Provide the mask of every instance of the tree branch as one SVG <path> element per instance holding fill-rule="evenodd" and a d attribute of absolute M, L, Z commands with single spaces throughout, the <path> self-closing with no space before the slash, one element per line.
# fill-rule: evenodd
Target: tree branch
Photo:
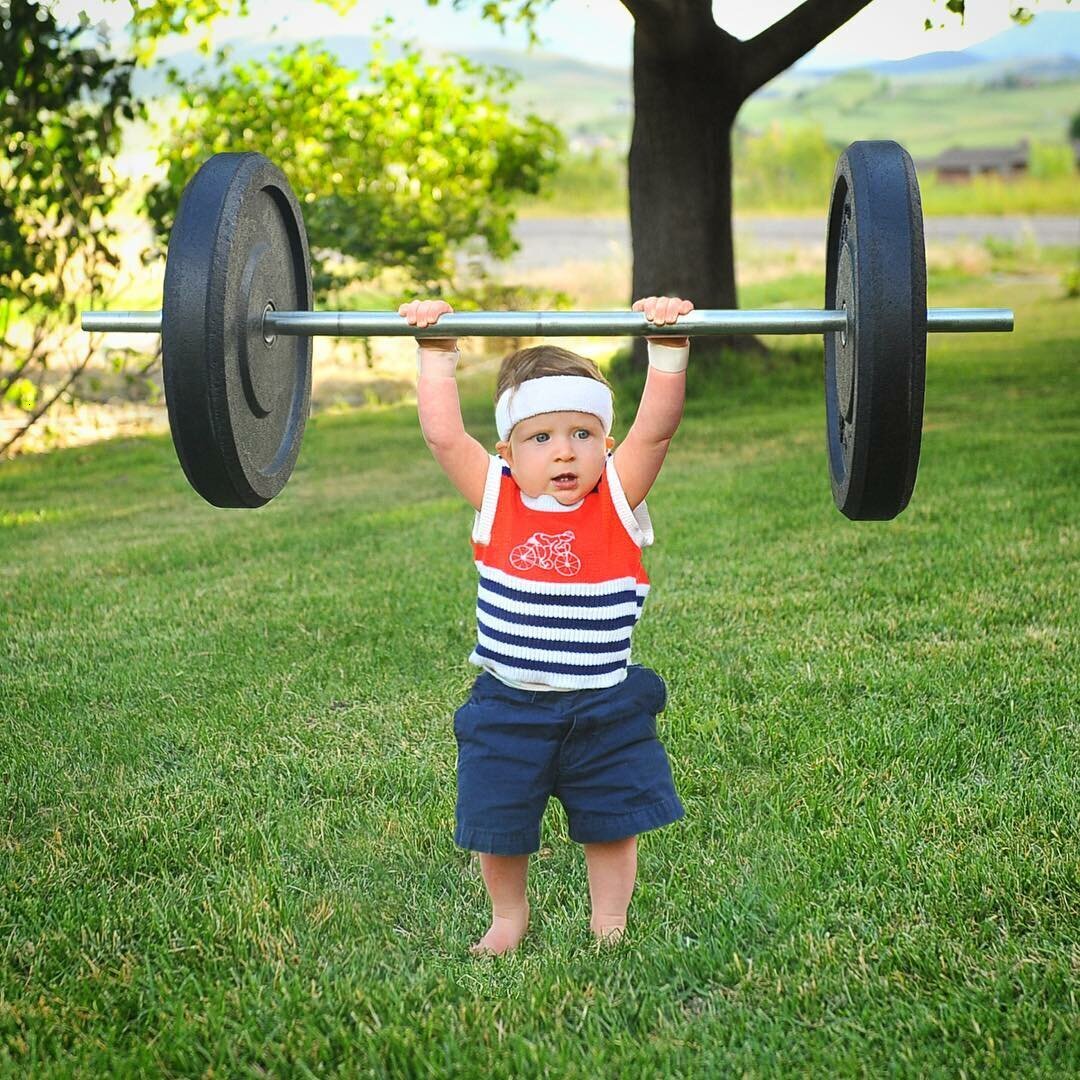
<path fill-rule="evenodd" d="M 653 25 L 665 27 L 669 30 L 679 29 L 681 24 L 706 22 L 713 26 L 710 0 L 620 0 L 624 7 L 634 18 L 638 25 Z"/>
<path fill-rule="evenodd" d="M 662 18 L 666 12 L 663 0 L 619 0 L 635 20 L 643 22 L 650 20 L 656 21 Z"/>
<path fill-rule="evenodd" d="M 84 371 L 94 354 L 94 349 L 90 347 L 81 362 L 70 372 L 68 377 L 61 387 L 33 413 L 23 427 L 18 430 L 9 440 L 0 447 L 0 459 L 4 456 L 14 444 L 24 437 L 60 396 L 65 393 L 79 375 Z"/>
<path fill-rule="evenodd" d="M 871 0 L 805 0 L 797 8 L 755 37 L 743 43 L 741 91 L 743 100 L 788 68 L 867 5 Z"/>
<path fill-rule="evenodd" d="M 0 371 L 0 392 L 9 387 L 23 374 L 21 373 L 34 361 L 38 358 L 33 351 L 29 351 L 21 362 L 17 363 L 13 371 L 9 372 L 4 372 Z"/>

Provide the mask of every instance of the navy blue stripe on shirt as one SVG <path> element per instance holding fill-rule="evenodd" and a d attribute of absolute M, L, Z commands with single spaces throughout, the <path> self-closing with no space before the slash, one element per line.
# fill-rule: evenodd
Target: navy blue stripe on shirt
<path fill-rule="evenodd" d="M 498 619 L 525 627 L 529 626 L 551 629 L 596 630 L 612 630 L 635 626 L 640 614 L 640 606 L 636 613 L 610 619 L 589 619 L 539 616 L 514 612 L 491 605 L 478 598 L 477 609 Z"/>
<path fill-rule="evenodd" d="M 549 594 L 515 589 L 481 576 L 479 580 L 480 587 L 498 596 L 525 603 L 559 606 L 572 606 L 593 607 L 610 606 L 634 601 L 641 605 L 644 598 L 638 596 L 637 592 L 631 589 L 600 595 L 558 594 Z"/>
<path fill-rule="evenodd" d="M 613 663 L 589 666 L 570 665 L 505 656 L 487 649 L 482 644 L 477 644 L 474 649 L 477 655 L 507 667 L 559 674 L 588 676 L 608 674 L 627 667 L 626 659 L 622 659 Z"/>
<path fill-rule="evenodd" d="M 478 620 L 478 628 L 486 637 L 514 647 L 542 650 L 548 652 L 589 653 L 615 653 L 624 651 L 629 648 L 631 639 L 629 634 L 624 638 L 606 642 L 593 642 L 565 641 L 520 637 L 495 630 Z"/>

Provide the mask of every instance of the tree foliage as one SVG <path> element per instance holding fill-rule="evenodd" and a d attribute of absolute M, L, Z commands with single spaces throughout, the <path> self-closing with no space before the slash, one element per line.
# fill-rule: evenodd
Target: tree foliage
<path fill-rule="evenodd" d="M 148 62 L 153 56 L 160 39 L 173 35 L 191 35 L 201 31 L 204 36 L 201 43 L 205 51 L 209 51 L 209 40 L 207 32 L 215 20 L 223 16 L 231 15 L 243 17 L 249 15 L 252 8 L 251 0 L 112 0 L 129 6 L 131 10 L 129 29 L 133 39 L 135 54 L 140 62 Z M 344 13 L 354 7 L 358 0 L 316 0 L 339 13 Z"/>
<path fill-rule="evenodd" d="M 414 50 L 392 62 L 378 56 L 358 89 L 356 73 L 340 69 L 327 54 L 301 49 L 272 63 L 228 72 L 212 84 L 183 90 L 186 118 L 172 130 L 166 180 L 149 197 L 155 223 L 163 234 L 172 218 L 180 189 L 201 158 L 218 149 L 259 148 L 284 165 L 304 198 L 318 270 L 352 259 L 351 273 L 402 264 L 424 286 L 448 276 L 454 246 L 478 236 L 496 256 L 513 251 L 511 199 L 516 192 L 536 192 L 554 167 L 562 139 L 556 129 L 532 116 L 516 122 L 497 96 L 510 85 L 509 72 L 487 72 L 463 59 L 425 68 Z M 150 62 L 158 38 L 174 33 L 195 33 L 223 15 L 248 13 L 248 0 L 122 0 L 131 8 L 129 54 L 116 57 L 105 30 L 66 15 L 50 0 L 0 0 L 0 385 L 0 397 L 26 411 L 28 420 L 0 449 L 3 454 L 59 399 L 75 400 L 81 375 L 98 343 L 79 334 L 78 311 L 96 304 L 117 263 L 111 214 L 126 186 L 114 169 L 121 136 L 119 122 L 145 113 L 130 94 L 133 68 Z M 82 357 L 58 380 L 45 377 L 72 343 L 85 347 Z M 320 0 L 343 12 L 353 0 Z"/>
<path fill-rule="evenodd" d="M 1010 16 L 1012 20 L 1022 25 L 1030 23 L 1036 14 L 1029 8 L 1022 5 L 1010 6 Z M 967 0 L 943 0 L 945 9 L 950 13 L 958 17 L 963 21 L 966 14 Z M 924 28 L 928 30 L 933 29 L 935 25 L 932 19 L 926 18 Z M 1037 4 L 1040 0 L 1032 0 Z M 935 4 L 941 0 L 934 0 Z M 1067 0 L 1068 4 L 1073 0 Z"/>
<path fill-rule="evenodd" d="M 332 274 L 331 251 L 373 271 L 396 262 L 407 266 L 418 286 L 430 287 L 449 273 L 453 247 L 476 235 L 501 256 L 512 250 L 510 198 L 516 191 L 535 192 L 554 166 L 559 134 L 535 118 L 516 123 L 494 96 L 501 83 L 460 59 L 441 69 L 424 68 L 414 52 L 392 63 L 379 57 L 362 88 L 323 53 L 304 50 L 218 78 L 216 83 L 184 91 L 186 118 L 175 128 L 167 155 L 168 179 L 150 198 L 158 231 L 167 230 L 180 188 L 199 160 L 217 148 L 237 148 L 235 134 L 283 164 L 305 200 L 313 247 L 324 278 Z M 112 0 L 130 8 L 131 56 L 116 58 L 85 18 L 63 21 L 51 0 L 0 0 L 0 369 L 0 392 L 32 412 L 31 422 L 45 410 L 37 397 L 42 380 L 27 377 L 48 367 L 57 332 L 74 328 L 78 310 L 89 302 L 115 264 L 109 215 L 123 188 L 110 166 L 119 146 L 119 120 L 140 110 L 130 93 L 132 66 L 150 61 L 157 40 L 171 34 L 195 34 L 224 15 L 249 13 L 250 0 Z M 785 17 L 740 48 L 732 70 L 743 71 L 743 89 L 786 67 L 828 32 L 840 9 L 855 11 L 869 0 L 803 0 Z M 695 31 L 702 12 L 712 25 L 709 0 L 622 0 L 640 26 L 644 16 L 660 44 L 687 18 Z M 536 41 L 537 19 L 555 0 L 447 0 L 499 25 L 519 21 Z M 951 17 L 965 17 L 966 0 L 937 0 Z M 724 88 L 704 80 L 699 89 L 720 105 Z M 356 0 L 318 0 L 343 14 L 356 7 Z M 1026 23 L 1033 9 L 1010 3 L 1012 18 Z M 678 259 L 696 265 L 696 251 L 679 250 Z M 77 370 L 53 397 L 68 392 Z M 1080 117 L 1070 132 L 1080 137 Z"/>
<path fill-rule="evenodd" d="M 119 190 L 100 167 L 118 149 L 118 118 L 133 115 L 130 100 L 131 65 L 108 57 L 84 42 L 86 25 L 60 27 L 46 5 L 30 0 L 0 0 L 0 62 L 5 90 L 0 97 L 0 137 L 4 149 L 0 165 L 0 298 L 25 306 L 55 303 L 59 284 L 54 276 L 71 254 L 100 233 Z"/>
<path fill-rule="evenodd" d="M 379 43 L 363 75 L 339 65 L 329 53 L 300 47 L 261 63 L 234 66 L 211 82 L 180 87 L 183 109 L 162 152 L 167 175 L 148 195 L 148 206 L 158 235 L 167 237 L 183 186 L 208 155 L 223 150 L 259 150 L 281 166 L 302 201 L 319 291 L 330 286 L 343 257 L 350 261 L 346 274 L 367 277 L 389 267 L 402 267 L 419 287 L 437 290 L 451 277 L 455 250 L 471 238 L 481 238 L 493 256 L 505 257 L 514 251 L 512 202 L 517 192 L 535 193 L 556 165 L 562 139 L 555 127 L 533 116 L 517 121 L 499 96 L 513 84 L 510 72 L 483 69 L 458 56 L 438 65 L 425 64 L 414 48 L 392 61 Z"/>
<path fill-rule="evenodd" d="M 119 148 L 119 119 L 134 115 L 130 95 L 131 62 L 110 57 L 83 17 L 75 26 L 60 26 L 49 4 L 26 0 L 0 0 L 0 235 L 0 395 L 35 414 L 38 410 L 39 377 L 61 337 L 74 325 L 77 309 L 116 263 L 109 217 L 123 186 L 105 165 Z M 21 318 L 32 328 L 18 339 L 13 329 Z"/>

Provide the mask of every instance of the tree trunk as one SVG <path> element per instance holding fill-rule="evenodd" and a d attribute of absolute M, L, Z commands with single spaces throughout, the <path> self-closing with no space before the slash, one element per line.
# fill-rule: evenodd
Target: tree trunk
<path fill-rule="evenodd" d="M 653 295 L 675 295 L 691 300 L 698 309 L 737 307 L 733 246 L 731 132 L 740 99 L 738 41 L 715 25 L 706 7 L 707 18 L 657 27 L 640 15 L 635 23 L 633 65 L 635 117 L 628 164 L 629 200 L 633 258 L 632 299 Z M 702 346 L 744 348 L 755 339 L 746 337 L 700 338 L 695 341 L 695 365 L 701 358 Z M 634 367 L 646 364 L 644 339 L 634 339 Z"/>
<path fill-rule="evenodd" d="M 715 25 L 711 0 L 622 0 L 635 19 L 633 58 L 635 118 L 628 163 L 630 218 L 633 253 L 632 299 L 663 294 L 682 296 L 701 308 L 737 308 L 733 241 L 731 131 L 742 103 L 755 91 L 782 72 L 871 1 L 867 0 L 806 0 L 750 41 L 744 43 Z M 761 350 L 757 338 L 745 336 L 698 338 L 694 352 L 696 366 L 721 348 Z M 642 368 L 647 364 L 644 339 L 634 339 L 633 365 Z"/>

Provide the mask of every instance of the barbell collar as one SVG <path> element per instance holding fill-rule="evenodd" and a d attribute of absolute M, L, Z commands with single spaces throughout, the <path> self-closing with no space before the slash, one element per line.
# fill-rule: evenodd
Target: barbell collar
<path fill-rule="evenodd" d="M 680 318 L 677 323 L 656 327 L 639 312 L 467 312 L 441 316 L 437 324 L 423 328 L 411 326 L 395 312 L 364 311 L 353 312 L 267 311 L 263 319 L 264 336 L 393 336 L 423 338 L 472 337 L 706 336 L 730 334 L 823 334 L 847 329 L 847 313 L 842 310 L 699 310 Z M 1013 310 L 988 308 L 944 308 L 927 310 L 928 332 L 998 332 L 1014 330 Z M 84 332 L 161 333 L 161 311 L 85 311 L 80 319 Z"/>

